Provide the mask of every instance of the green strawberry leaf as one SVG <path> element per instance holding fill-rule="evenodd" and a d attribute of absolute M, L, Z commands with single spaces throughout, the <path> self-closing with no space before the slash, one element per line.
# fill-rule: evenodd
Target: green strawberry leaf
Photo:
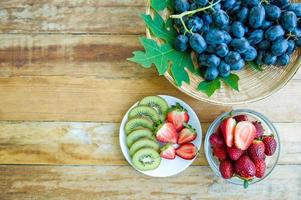
<path fill-rule="evenodd" d="M 237 91 L 239 91 L 238 83 L 239 79 L 239 77 L 235 74 L 230 74 L 230 76 L 222 78 L 222 79 L 226 84 L 232 88 Z"/>
<path fill-rule="evenodd" d="M 205 93 L 209 97 L 213 95 L 215 91 L 221 88 L 221 83 L 219 78 L 216 79 L 212 81 L 203 81 L 199 84 L 197 89 Z"/>
<path fill-rule="evenodd" d="M 185 68 L 187 68 L 193 72 L 195 70 L 191 59 L 190 54 L 179 52 L 173 49 L 168 43 L 166 44 L 158 45 L 156 41 L 142 37 L 140 41 L 144 48 L 146 52 L 140 51 L 135 51 L 133 57 L 128 59 L 129 60 L 137 63 L 141 65 L 146 68 L 150 68 L 153 63 L 156 67 L 160 75 L 164 75 L 168 69 L 169 66 L 171 66 L 171 72 L 177 86 L 181 86 L 183 81 L 189 84 L 190 80 Z"/>
<path fill-rule="evenodd" d="M 246 63 L 250 64 L 248 65 L 250 66 L 254 69 L 258 71 L 263 71 L 263 70 L 262 66 L 259 65 L 252 61 L 250 61 Z"/>
<path fill-rule="evenodd" d="M 162 17 L 156 12 L 155 11 L 153 19 L 150 14 L 148 15 L 142 14 L 141 17 L 144 21 L 147 27 L 151 30 L 152 34 L 153 34 L 157 37 L 164 40 L 165 42 L 172 43 L 177 35 L 177 34 L 172 24 L 172 19 L 168 19 L 166 23 L 164 21 Z"/>
<path fill-rule="evenodd" d="M 151 6 L 154 10 L 159 11 L 161 11 L 165 9 L 166 8 L 170 8 L 168 9 L 172 8 L 172 1 L 170 0 L 152 0 L 151 2 Z"/>

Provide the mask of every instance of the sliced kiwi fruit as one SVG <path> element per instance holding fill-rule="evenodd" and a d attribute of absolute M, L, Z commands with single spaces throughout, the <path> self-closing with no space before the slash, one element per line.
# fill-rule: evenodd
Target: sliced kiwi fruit
<path fill-rule="evenodd" d="M 146 138 L 142 138 L 142 139 L 137 140 L 131 147 L 129 151 L 131 157 L 139 150 L 143 148 L 151 148 L 158 152 L 160 148 L 160 147 L 159 143 L 150 139 Z"/>
<path fill-rule="evenodd" d="M 158 152 L 155 150 L 151 148 L 142 148 L 135 153 L 132 160 L 133 165 L 138 169 L 142 171 L 152 170 L 157 168 L 160 164 L 161 160 L 161 158 Z"/>
<path fill-rule="evenodd" d="M 150 120 L 146 118 L 138 117 L 139 118 L 134 118 L 129 120 L 126 124 L 125 127 L 125 131 L 127 135 L 133 131 L 138 129 L 145 128 L 149 128 L 147 129 L 153 130 L 154 128 L 154 123 Z"/>
<path fill-rule="evenodd" d="M 144 98 L 140 101 L 139 105 L 149 106 L 153 108 L 159 113 L 161 121 L 164 121 L 166 117 L 169 108 L 168 104 L 162 97 L 158 96 L 149 96 Z"/>
<path fill-rule="evenodd" d="M 135 107 L 130 111 L 128 115 L 129 119 L 140 117 L 147 117 L 153 121 L 155 123 L 159 123 L 160 119 L 160 115 L 158 113 L 154 108 L 147 106 L 138 106 L 136 107 Z"/>
<path fill-rule="evenodd" d="M 147 129 L 139 129 L 137 130 L 136 130 L 132 132 L 128 135 L 126 139 L 127 145 L 130 148 L 133 144 L 134 143 L 138 140 L 145 137 L 150 139 L 151 140 L 153 139 L 153 135 L 151 130 Z"/>

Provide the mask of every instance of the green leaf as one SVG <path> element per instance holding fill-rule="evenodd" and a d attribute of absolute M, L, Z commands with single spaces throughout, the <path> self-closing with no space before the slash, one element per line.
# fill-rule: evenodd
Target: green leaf
<path fill-rule="evenodd" d="M 251 67 L 258 71 L 263 71 L 263 70 L 262 66 L 259 65 L 252 61 L 248 61 L 250 62 L 247 62 Z"/>
<path fill-rule="evenodd" d="M 177 86 L 181 86 L 183 81 L 187 83 L 190 83 L 189 77 L 185 69 L 186 68 L 192 71 L 194 70 L 194 66 L 191 59 L 190 54 L 186 53 L 179 52 L 173 49 L 171 45 L 167 43 L 167 44 L 158 45 L 154 40 L 149 39 L 141 37 L 140 41 L 144 48 L 146 52 L 140 51 L 135 51 L 133 57 L 128 59 L 129 60 L 140 64 L 146 68 L 150 68 L 154 63 L 160 76 L 162 75 L 167 71 L 169 66 L 171 66 L 171 71 L 174 78 Z"/>
<path fill-rule="evenodd" d="M 226 84 L 232 88 L 237 91 L 239 91 L 238 85 L 239 77 L 235 74 L 230 74 L 230 76 L 222 78 L 222 79 Z"/>
<path fill-rule="evenodd" d="M 199 84 L 197 89 L 207 94 L 208 97 L 212 96 L 216 90 L 221 88 L 221 86 L 220 79 L 218 78 L 212 81 L 203 81 Z"/>
<path fill-rule="evenodd" d="M 170 20 L 169 18 L 165 24 L 165 22 L 161 16 L 156 12 L 155 11 L 153 19 L 150 14 L 148 15 L 142 14 L 141 17 L 144 21 L 146 25 L 156 37 L 157 37 L 164 40 L 166 42 L 172 43 L 177 35 L 177 34 L 174 28 L 173 27 L 171 18 Z"/>
<path fill-rule="evenodd" d="M 161 11 L 165 9 L 166 8 L 171 8 L 171 2 L 172 4 L 171 0 L 152 0 L 151 3 L 151 7 L 157 11 Z"/>

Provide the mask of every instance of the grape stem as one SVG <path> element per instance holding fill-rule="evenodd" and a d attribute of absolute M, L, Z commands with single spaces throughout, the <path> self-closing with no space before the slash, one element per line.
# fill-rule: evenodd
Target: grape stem
<path fill-rule="evenodd" d="M 194 10 L 188 11 L 186 11 L 180 14 L 175 15 L 171 15 L 170 18 L 175 19 L 180 19 L 181 22 L 185 30 L 185 33 L 188 33 L 186 32 L 193 34 L 191 30 L 188 29 L 183 19 L 183 17 L 187 16 L 187 15 L 191 16 L 199 12 L 204 11 L 208 9 L 210 9 L 221 1 L 222 0 L 218 0 L 218 1 L 205 7 L 199 8 Z"/>

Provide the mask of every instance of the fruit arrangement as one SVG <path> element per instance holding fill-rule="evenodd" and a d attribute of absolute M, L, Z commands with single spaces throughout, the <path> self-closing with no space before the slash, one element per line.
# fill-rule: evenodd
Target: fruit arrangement
<path fill-rule="evenodd" d="M 274 137 L 274 135 L 265 133 L 265 129 L 260 121 L 251 121 L 247 115 L 237 115 L 239 116 L 229 117 L 223 120 L 215 132 L 209 138 L 212 150 L 212 154 L 220 161 L 219 168 L 221 175 L 225 179 L 229 179 L 235 176 L 241 178 L 244 182 L 244 188 L 248 187 L 249 182 L 255 178 L 263 178 L 266 173 L 267 162 L 267 157 L 273 156 L 277 148 L 277 143 Z"/>
<path fill-rule="evenodd" d="M 144 68 L 150 68 L 154 63 L 160 75 L 162 75 L 169 70 L 178 86 L 182 86 L 182 82 L 190 83 L 189 75 L 186 70 L 191 72 L 204 78 L 197 89 L 211 96 L 215 91 L 221 87 L 221 81 L 235 90 L 239 90 L 238 82 L 240 78 L 234 73 L 249 66 L 257 70 L 262 71 L 262 65 L 272 65 L 283 67 L 290 63 L 292 55 L 297 47 L 301 47 L 301 25 L 297 18 L 301 16 L 301 4 L 297 3 L 291 3 L 287 0 L 265 0 L 261 1 L 257 0 L 216 0 L 212 1 L 204 0 L 167 0 L 166 1 L 152 0 L 150 5 L 154 11 L 154 15 L 142 15 L 142 18 L 153 35 L 162 41 L 158 44 L 155 40 L 143 38 L 140 40 L 146 51 L 134 51 L 134 57 L 128 60 L 141 64 Z M 159 13 L 166 8 L 173 13 L 165 22 Z M 197 59 L 198 66 L 194 66 L 192 61 L 191 54 Z"/>
<path fill-rule="evenodd" d="M 173 160 L 178 156 L 183 159 L 188 160 L 194 159 L 197 153 L 197 149 L 192 142 L 197 138 L 196 130 L 188 124 L 190 118 L 187 111 L 178 103 L 170 107 L 166 101 L 161 96 L 149 96 L 142 99 L 138 104 L 138 105 L 131 109 L 128 114 L 128 120 L 125 125 L 124 129 L 126 134 L 126 143 L 132 160 L 132 164 L 138 169 L 142 171 L 152 170 L 159 167 L 162 158 L 164 159 Z"/>

